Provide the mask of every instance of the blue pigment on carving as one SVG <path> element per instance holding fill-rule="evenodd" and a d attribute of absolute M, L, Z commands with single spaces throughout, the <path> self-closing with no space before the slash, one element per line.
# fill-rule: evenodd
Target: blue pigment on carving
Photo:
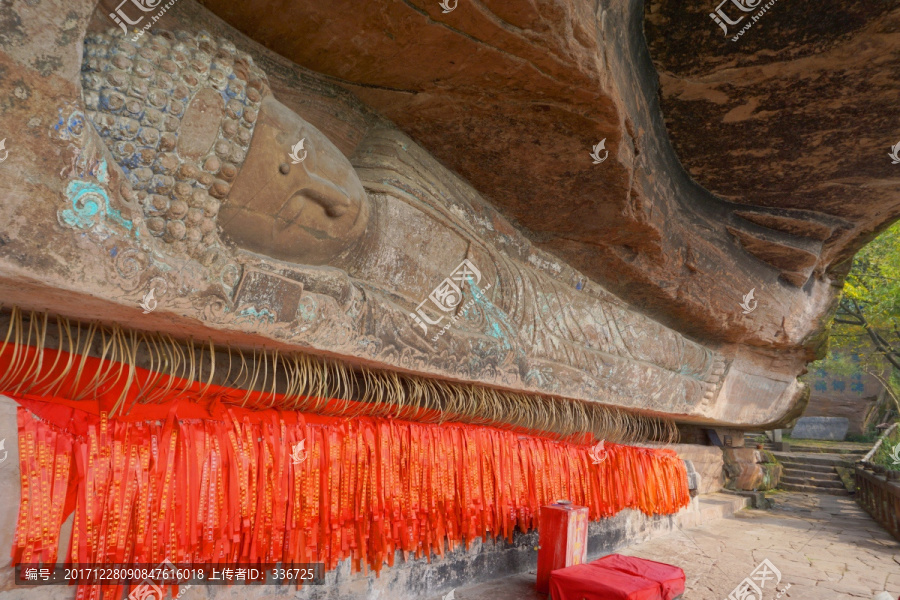
<path fill-rule="evenodd" d="M 66 195 L 71 207 L 59 211 L 58 215 L 60 222 L 73 228 L 86 229 L 92 228 L 98 224 L 99 220 L 103 216 L 118 223 L 130 231 L 133 226 L 132 221 L 124 218 L 119 211 L 110 205 L 109 197 L 105 187 L 88 181 L 74 180 L 68 183 L 66 190 Z M 106 160 L 100 160 L 97 176 L 98 181 L 103 184 L 108 184 L 109 178 Z"/>
<path fill-rule="evenodd" d="M 84 114 L 80 111 L 73 111 L 67 118 L 63 116 L 63 108 L 58 109 L 59 115 L 58 122 L 53 127 L 59 138 L 65 140 L 70 140 L 74 138 L 81 138 L 84 130 L 85 123 Z"/>
<path fill-rule="evenodd" d="M 84 125 L 84 117 L 80 110 L 72 113 L 69 118 L 67 126 L 67 131 L 72 134 L 77 136 L 81 135 Z"/>
<path fill-rule="evenodd" d="M 74 228 L 87 229 L 94 227 L 101 209 L 101 205 L 105 206 L 108 202 L 108 196 L 103 188 L 93 183 L 81 181 L 71 181 L 66 188 L 66 195 L 72 207 L 59 211 L 58 215 L 62 223 Z"/>
<path fill-rule="evenodd" d="M 269 323 L 275 323 L 275 315 L 266 308 L 258 311 L 255 306 L 251 306 L 238 312 L 239 316 L 250 317 L 260 321 L 266 320 Z"/>
<path fill-rule="evenodd" d="M 300 307 L 302 308 L 298 311 L 303 321 L 310 322 L 314 321 L 316 317 L 315 313 L 308 310 L 304 307 Z"/>
<path fill-rule="evenodd" d="M 97 178 L 100 183 L 105 185 L 109 183 L 108 166 L 107 161 L 103 158 L 100 162 L 100 168 L 97 174 Z"/>
<path fill-rule="evenodd" d="M 498 340 L 504 350 L 509 351 L 513 349 L 512 344 L 499 325 L 504 325 L 508 331 L 513 331 L 514 329 L 509 322 L 508 316 L 501 310 L 487 299 L 485 294 L 494 284 L 489 284 L 482 289 L 473 283 L 470 283 L 470 288 L 472 292 L 472 301 L 478 305 L 484 315 L 487 322 L 487 327 L 483 333 Z M 468 317 L 468 309 L 463 313 Z"/>

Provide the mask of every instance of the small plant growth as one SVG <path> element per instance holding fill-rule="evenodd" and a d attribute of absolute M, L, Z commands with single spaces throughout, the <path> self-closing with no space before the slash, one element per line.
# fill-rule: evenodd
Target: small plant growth
<path fill-rule="evenodd" d="M 886 437 L 872 458 L 872 463 L 884 466 L 887 470 L 900 471 L 900 426 L 893 431 L 891 435 Z"/>

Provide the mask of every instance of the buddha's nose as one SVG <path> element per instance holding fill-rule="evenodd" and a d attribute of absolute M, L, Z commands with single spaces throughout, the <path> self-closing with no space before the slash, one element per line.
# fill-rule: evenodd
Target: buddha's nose
<path fill-rule="evenodd" d="M 296 193 L 322 206 L 327 216 L 333 218 L 342 217 L 351 207 L 351 202 L 346 191 L 333 183 L 314 174 L 309 174 L 309 179 L 303 183 L 302 188 Z"/>

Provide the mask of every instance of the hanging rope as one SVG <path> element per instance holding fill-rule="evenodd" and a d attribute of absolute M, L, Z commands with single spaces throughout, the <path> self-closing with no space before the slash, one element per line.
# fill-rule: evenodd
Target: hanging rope
<path fill-rule="evenodd" d="M 237 398 L 228 393 L 227 401 L 243 407 L 297 410 L 340 416 L 364 415 L 411 419 L 427 422 L 453 421 L 513 428 L 563 439 L 586 434 L 596 439 L 630 443 L 644 441 L 675 443 L 679 433 L 671 420 L 642 415 L 594 402 L 540 396 L 358 367 L 305 354 L 217 347 L 211 342 L 178 341 L 166 334 L 150 334 L 126 330 L 116 325 L 81 324 L 62 317 L 50 318 L 46 313 L 24 313 L 15 306 L 4 316 L 8 323 L 0 357 L 0 390 L 11 393 L 87 400 L 116 390 L 118 394 L 108 409 L 111 416 L 128 415 L 136 406 L 162 402 L 175 390 L 187 391 L 200 400 L 216 386 L 242 391 Z"/>

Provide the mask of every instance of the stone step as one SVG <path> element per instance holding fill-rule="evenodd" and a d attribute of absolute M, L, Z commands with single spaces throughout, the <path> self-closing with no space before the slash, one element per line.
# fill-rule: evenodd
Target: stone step
<path fill-rule="evenodd" d="M 782 462 L 785 474 L 792 472 L 804 472 L 824 474 L 831 474 L 836 473 L 835 468 L 837 467 L 830 465 L 819 465 Z"/>
<path fill-rule="evenodd" d="M 833 454 L 847 457 L 848 459 L 858 457 L 860 458 L 866 454 L 869 450 L 858 450 L 835 448 L 829 448 L 814 446 L 805 446 L 801 444 L 791 443 L 790 447 L 792 452 L 819 454 Z"/>
<path fill-rule="evenodd" d="M 693 527 L 716 520 L 733 516 L 736 512 L 750 506 L 751 502 L 750 498 L 724 491 L 717 493 L 703 495 L 693 498 L 689 507 L 676 514 L 675 521 L 679 528 Z"/>
<path fill-rule="evenodd" d="M 849 492 L 844 488 L 839 489 L 835 488 L 824 488 L 808 485 L 800 485 L 785 483 L 781 483 L 778 488 L 785 491 L 802 492 L 812 494 L 820 494 L 840 496 L 850 496 Z"/>
<path fill-rule="evenodd" d="M 824 479 L 805 477 L 784 476 L 781 480 L 782 484 L 813 486 L 813 487 L 837 489 L 845 489 L 843 484 L 839 477 L 836 474 L 834 479 Z"/>
<path fill-rule="evenodd" d="M 800 467 L 784 468 L 782 475 L 790 477 L 805 477 L 826 480 L 839 478 L 837 467 L 811 468 L 808 466 L 802 466 Z"/>
<path fill-rule="evenodd" d="M 785 466 L 783 470 L 783 476 L 802 477 L 814 477 L 820 479 L 833 479 L 838 477 L 837 467 L 825 467 L 817 466 L 802 465 L 798 466 Z"/>
<path fill-rule="evenodd" d="M 841 479 L 836 474 L 834 478 L 828 477 L 813 477 L 807 474 L 782 475 L 781 481 L 793 484 L 804 485 L 818 485 L 825 487 L 843 486 Z"/>
<path fill-rule="evenodd" d="M 836 468 L 843 467 L 849 467 L 852 465 L 842 464 L 827 465 L 819 464 L 798 463 L 790 462 L 783 462 L 779 459 L 785 471 L 796 471 L 820 473 L 836 473 Z"/>
<path fill-rule="evenodd" d="M 845 466 L 852 465 L 854 461 L 844 458 L 843 455 L 825 454 L 804 454 L 780 452 L 771 453 L 783 464 L 788 465 L 813 465 L 836 466 Z"/>
<path fill-rule="evenodd" d="M 770 441 L 762 442 L 756 442 L 754 438 L 749 437 L 745 437 L 744 444 L 744 448 L 753 448 L 755 449 L 758 444 L 762 444 L 765 449 L 770 450 L 774 450 L 774 443 Z"/>

